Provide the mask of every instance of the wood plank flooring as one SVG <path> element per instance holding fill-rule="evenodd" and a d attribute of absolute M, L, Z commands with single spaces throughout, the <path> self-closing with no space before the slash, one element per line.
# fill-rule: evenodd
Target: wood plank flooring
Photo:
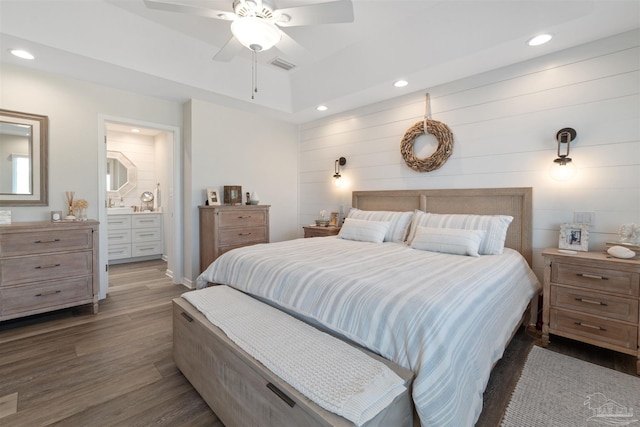
<path fill-rule="evenodd" d="M 188 289 L 174 284 L 165 276 L 166 264 L 160 260 L 140 263 L 111 266 L 109 276 L 110 285 L 109 296 L 100 303 L 99 314 L 93 315 L 86 310 L 64 310 L 49 314 L 0 323 L 0 426 L 203 426 L 214 427 L 222 424 L 174 365 L 171 356 L 171 300 Z"/>
<path fill-rule="evenodd" d="M 187 290 L 184 286 L 174 286 L 165 274 L 166 264 L 160 260 L 110 266 L 110 289 L 108 298 L 100 302 L 99 314 L 93 315 L 86 309 L 68 310 L 0 323 L 0 427 L 22 426 L 194 426 L 223 427 L 221 423 L 175 366 L 171 357 L 171 300 Z M 540 344 L 539 332 L 520 329 L 492 373 L 484 398 L 484 408 L 477 426 L 488 427 L 498 426 L 531 346 Z M 550 349 L 627 373 L 635 374 L 635 358 L 553 336 Z"/>

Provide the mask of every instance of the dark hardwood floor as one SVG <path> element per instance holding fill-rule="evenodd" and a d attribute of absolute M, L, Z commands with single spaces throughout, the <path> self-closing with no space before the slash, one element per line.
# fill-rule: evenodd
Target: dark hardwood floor
<path fill-rule="evenodd" d="M 184 286 L 174 286 L 165 274 L 166 264 L 158 260 L 140 263 L 111 266 L 109 276 L 109 296 L 101 302 L 98 315 L 87 314 L 87 310 L 66 310 L 19 320 L 0 323 L 0 426 L 152 426 L 222 426 L 218 419 L 174 365 L 171 355 L 171 300 L 187 290 Z"/>
<path fill-rule="evenodd" d="M 223 425 L 173 364 L 171 356 L 171 300 L 188 289 L 174 284 L 164 273 L 167 265 L 159 260 L 111 266 L 109 275 L 110 289 L 108 298 L 100 302 L 98 315 L 89 314 L 88 310 L 66 310 L 0 323 L 0 426 L 73 426 L 201 426 L 218 427 Z M 520 329 L 493 371 L 484 398 L 484 408 L 477 426 L 498 426 L 531 346 L 541 343 L 538 331 Z M 629 356 L 559 338 L 554 336 L 549 349 L 631 374 L 635 374 L 635 359 Z"/>

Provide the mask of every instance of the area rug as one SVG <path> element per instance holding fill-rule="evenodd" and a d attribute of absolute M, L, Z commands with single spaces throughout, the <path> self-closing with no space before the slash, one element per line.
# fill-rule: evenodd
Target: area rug
<path fill-rule="evenodd" d="M 503 427 L 598 426 L 631 426 L 640 427 L 640 378 L 596 365 L 538 347 L 533 347 L 528 357 L 503 419 Z"/>

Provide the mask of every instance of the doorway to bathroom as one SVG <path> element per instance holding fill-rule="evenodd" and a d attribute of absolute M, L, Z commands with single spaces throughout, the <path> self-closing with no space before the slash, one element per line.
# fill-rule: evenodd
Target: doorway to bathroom
<path fill-rule="evenodd" d="M 179 128 L 112 117 L 101 117 L 101 146 L 99 152 L 99 179 L 100 205 L 105 207 L 99 211 L 100 229 L 100 262 L 101 269 L 100 288 L 100 298 L 106 298 L 109 285 L 108 269 L 110 265 L 160 260 L 166 262 L 165 274 L 172 278 L 174 283 L 182 283 L 182 231 L 180 225 L 181 206 L 179 200 L 181 181 Z"/>

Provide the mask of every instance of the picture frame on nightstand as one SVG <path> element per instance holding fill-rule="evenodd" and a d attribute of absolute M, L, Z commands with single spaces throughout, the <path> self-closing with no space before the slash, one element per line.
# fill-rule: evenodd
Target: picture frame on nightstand
<path fill-rule="evenodd" d="M 564 223 L 560 225 L 559 242 L 559 249 L 581 251 L 588 252 L 589 230 L 589 224 L 569 223 Z"/>

